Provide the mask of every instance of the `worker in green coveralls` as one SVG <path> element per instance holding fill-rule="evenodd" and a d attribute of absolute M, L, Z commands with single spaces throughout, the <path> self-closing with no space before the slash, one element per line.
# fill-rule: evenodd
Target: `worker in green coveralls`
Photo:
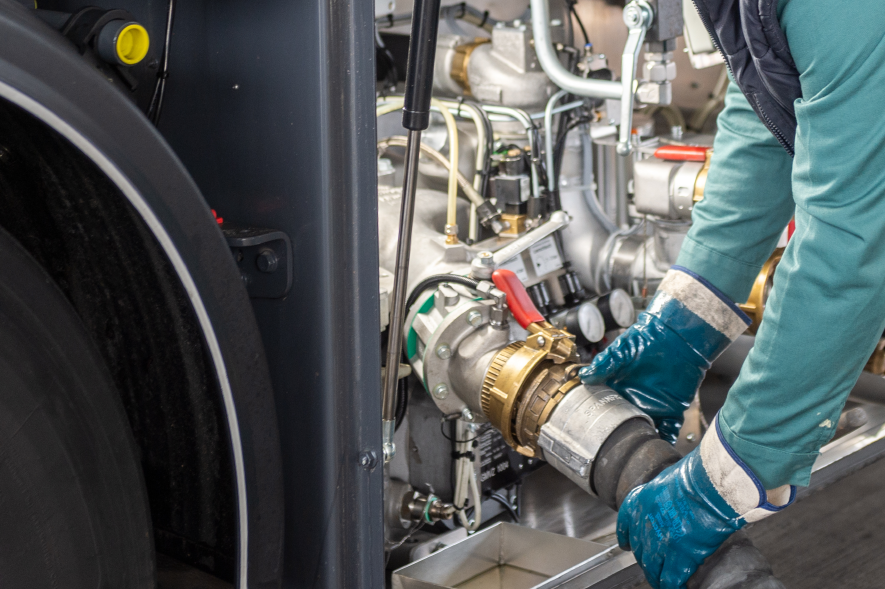
<path fill-rule="evenodd" d="M 818 450 L 833 437 L 844 402 L 885 328 L 885 125 L 881 96 L 885 86 L 885 10 L 880 0 L 860 0 L 836 5 L 822 0 L 780 0 L 777 15 L 799 74 L 801 97 L 794 102 L 796 129 L 793 158 L 771 133 L 733 81 L 718 126 L 704 199 L 694 209 L 692 226 L 677 260 L 639 321 L 598 356 L 580 375 L 587 384 L 607 384 L 650 414 L 663 438 L 675 442 L 684 414 L 710 364 L 750 323 L 734 302 L 746 301 L 754 280 L 793 215 L 796 229 L 779 265 L 756 341 L 725 403 L 697 449 L 627 497 L 619 510 L 618 535 L 620 546 L 632 549 L 653 588 L 681 588 L 699 565 L 737 529 L 785 508 L 795 498 L 795 487 L 807 485 Z"/>

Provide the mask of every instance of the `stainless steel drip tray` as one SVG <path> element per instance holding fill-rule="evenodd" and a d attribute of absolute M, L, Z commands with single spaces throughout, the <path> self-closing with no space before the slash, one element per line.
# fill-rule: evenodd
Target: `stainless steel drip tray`
<path fill-rule="evenodd" d="M 392 589 L 549 589 L 569 586 L 568 580 L 586 576 L 586 572 L 610 560 L 612 549 L 604 545 L 507 523 L 500 523 L 395 571 L 392 576 Z"/>

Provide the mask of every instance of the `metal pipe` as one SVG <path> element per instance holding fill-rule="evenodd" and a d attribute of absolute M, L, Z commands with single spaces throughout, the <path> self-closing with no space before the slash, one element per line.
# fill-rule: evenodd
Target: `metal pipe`
<path fill-rule="evenodd" d="M 467 198 L 474 207 L 483 204 L 484 200 L 477 190 L 472 186 L 459 170 L 457 173 L 457 182 Z M 449 171 L 452 165 L 449 159 L 437 151 L 422 143 L 419 148 L 424 154 Z M 378 148 L 383 151 L 392 146 L 401 147 L 408 147 L 408 138 L 401 136 L 392 136 L 381 140 L 377 144 Z"/>
<path fill-rule="evenodd" d="M 388 331 L 388 343 L 383 393 L 382 413 L 384 441 L 383 452 L 386 463 L 395 455 L 395 447 L 393 443 L 393 432 L 395 425 L 395 402 L 402 343 L 402 338 L 408 278 L 408 271 L 411 243 L 411 230 L 413 222 L 415 199 L 417 185 L 421 130 L 408 130 L 404 175 L 404 185 L 399 223 L 400 231 L 397 250 L 390 323 Z"/>
<path fill-rule="evenodd" d="M 552 114 L 557 114 L 574 109 L 584 104 L 584 100 L 578 100 L 560 106 L 552 109 Z M 540 112 L 532 113 L 529 115 L 532 120 L 537 120 L 542 119 L 546 116 L 546 111 L 542 111 Z"/>
<path fill-rule="evenodd" d="M 571 73 L 562 65 L 552 43 L 549 27 L 549 7 L 548 0 L 530 0 L 535 52 L 542 68 L 549 78 L 562 89 L 577 95 L 597 98 L 618 99 L 622 97 L 622 84 L 619 82 L 582 78 Z"/>

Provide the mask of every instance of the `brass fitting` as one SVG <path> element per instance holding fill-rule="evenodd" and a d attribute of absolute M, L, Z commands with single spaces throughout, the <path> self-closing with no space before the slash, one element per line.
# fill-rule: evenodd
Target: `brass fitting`
<path fill-rule="evenodd" d="M 527 214 L 517 214 L 501 213 L 501 221 L 509 224 L 509 227 L 501 231 L 500 235 L 520 235 L 526 232 L 526 226 Z"/>
<path fill-rule="evenodd" d="M 706 152 L 704 164 L 695 181 L 692 201 L 696 203 L 700 201 L 704 198 L 705 187 L 711 163 L 711 159 L 714 151 L 710 149 Z"/>
<path fill-rule="evenodd" d="M 473 42 L 461 45 L 456 47 L 452 62 L 450 73 L 450 77 L 462 87 L 466 96 L 471 96 L 471 90 L 468 75 L 468 66 L 471 55 L 476 48 L 486 43 L 490 43 L 492 39 L 484 38 L 476 38 Z"/>
<path fill-rule="evenodd" d="M 574 340 L 575 336 L 544 321 L 529 324 L 527 328 L 529 332 L 527 339 L 508 345 L 497 354 L 487 370 L 482 389 L 481 400 L 483 411 L 489 420 L 501 433 L 504 440 L 521 454 L 531 457 L 538 455 L 537 439 L 539 430 L 564 395 L 581 383 L 573 373 L 578 361 L 577 349 Z"/>
<path fill-rule="evenodd" d="M 766 261 L 754 282 L 750 295 L 746 303 L 739 305 L 740 309 L 746 313 L 752 320 L 752 324 L 748 328 L 748 332 L 755 334 L 759 327 L 762 320 L 764 309 L 772 287 L 775 270 L 781 259 L 785 248 L 778 248 L 773 253 L 770 258 Z"/>

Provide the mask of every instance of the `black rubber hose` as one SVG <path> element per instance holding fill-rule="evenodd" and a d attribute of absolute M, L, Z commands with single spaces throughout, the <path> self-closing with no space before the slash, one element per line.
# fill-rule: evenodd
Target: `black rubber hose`
<path fill-rule="evenodd" d="M 433 275 L 421 281 L 411 292 L 406 302 L 405 308 L 407 313 L 423 292 L 439 284 L 448 282 L 462 285 L 475 290 L 478 286 L 478 281 L 466 277 L 455 275 L 444 274 L 440 275 Z"/>
<path fill-rule="evenodd" d="M 397 384 L 397 393 L 395 409 L 395 427 L 394 431 L 398 431 L 404 419 L 408 409 L 409 401 L 409 377 L 400 378 Z"/>
<path fill-rule="evenodd" d="M 632 419 L 619 426 L 605 442 L 598 453 L 590 481 L 593 489 L 602 500 L 613 509 L 617 509 L 632 489 L 648 482 L 669 466 L 676 463 L 681 457 L 674 447 L 659 438 L 653 427 L 643 419 Z M 775 578 L 769 564 L 742 530 L 732 535 L 717 552 L 710 556 L 688 582 L 688 589 L 784 589 L 783 585 Z"/>

